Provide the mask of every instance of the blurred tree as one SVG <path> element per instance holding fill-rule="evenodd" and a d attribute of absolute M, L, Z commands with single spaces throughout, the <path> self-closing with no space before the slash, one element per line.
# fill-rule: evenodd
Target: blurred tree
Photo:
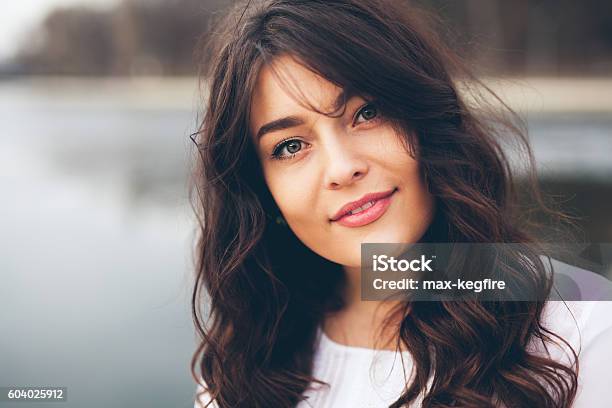
<path fill-rule="evenodd" d="M 125 0 L 120 5 L 116 13 L 115 42 L 120 57 L 117 62 L 117 72 L 122 73 L 139 74 L 144 73 L 189 74 L 194 72 L 194 64 L 192 57 L 198 38 L 205 30 L 210 12 L 218 8 L 223 2 L 206 2 L 198 0 Z"/>
<path fill-rule="evenodd" d="M 82 7 L 57 8 L 45 18 L 43 24 L 31 37 L 32 41 L 21 48 L 17 58 L 27 72 L 39 74 L 46 73 L 69 75 L 182 75 L 195 73 L 195 65 L 192 56 L 199 37 L 206 31 L 211 13 L 228 4 L 225 0 L 124 0 L 113 9 L 105 11 Z"/>
<path fill-rule="evenodd" d="M 495 73 L 510 74 L 553 75 L 608 75 L 612 74 L 612 0 L 515 0 L 511 1 L 495 0 L 420 0 L 415 2 L 440 14 L 448 28 L 447 38 L 464 52 L 475 65 Z"/>
<path fill-rule="evenodd" d="M 49 14 L 37 34 L 39 38 L 22 48 L 18 59 L 28 72 L 78 75 L 176 75 L 193 74 L 197 67 L 192 55 L 199 36 L 206 32 L 213 13 L 232 3 L 228 0 L 122 0 L 115 8 L 105 11 L 77 7 L 57 9 Z M 431 9 L 443 18 L 445 35 L 463 55 L 483 72 L 501 74 L 612 74 L 612 2 L 608 0 L 512 0 L 397 0 L 410 1 Z"/>
<path fill-rule="evenodd" d="M 75 75 L 79 74 L 90 75 L 97 75 L 109 73 L 114 56 L 114 49 L 112 37 L 112 26 L 109 12 L 99 11 L 80 7 L 78 8 L 62 8 L 52 11 L 44 20 L 39 32 L 44 39 L 36 49 L 23 49 L 21 53 L 21 59 L 29 67 L 29 71 L 35 73 L 49 73 Z"/>

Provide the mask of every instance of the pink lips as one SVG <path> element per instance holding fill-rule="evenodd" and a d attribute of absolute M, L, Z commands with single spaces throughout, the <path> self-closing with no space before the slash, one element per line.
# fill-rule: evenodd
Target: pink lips
<path fill-rule="evenodd" d="M 386 211 L 391 202 L 392 195 L 395 193 L 396 189 L 393 189 L 386 192 L 378 193 L 368 194 L 361 199 L 343 206 L 334 217 L 332 221 L 338 222 L 341 225 L 349 227 L 359 227 L 373 222 L 382 216 Z M 374 204 L 370 207 L 355 214 L 348 214 L 348 212 L 369 202 L 374 200 Z"/>

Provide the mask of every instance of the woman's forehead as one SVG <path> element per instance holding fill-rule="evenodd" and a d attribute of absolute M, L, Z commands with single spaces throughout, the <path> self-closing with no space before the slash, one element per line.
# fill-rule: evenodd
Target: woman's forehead
<path fill-rule="evenodd" d="M 343 105 L 345 95 L 343 89 L 309 69 L 290 56 L 282 56 L 263 66 L 258 74 L 251 100 L 251 130 L 255 131 L 263 124 L 282 116 L 311 112 L 310 106 L 322 112 L 334 112 L 339 108 L 338 103 L 340 99 Z"/>

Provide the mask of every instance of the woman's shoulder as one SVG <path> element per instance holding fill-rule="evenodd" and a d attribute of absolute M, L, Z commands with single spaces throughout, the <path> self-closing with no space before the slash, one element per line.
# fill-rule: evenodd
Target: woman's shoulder
<path fill-rule="evenodd" d="M 211 403 L 211 396 L 206 387 L 206 383 L 200 379 L 201 383 L 197 385 L 194 408 L 219 408 L 216 402 Z M 205 404 L 209 404 L 208 406 Z"/>
<path fill-rule="evenodd" d="M 599 335 L 612 328 L 612 301 L 565 301 L 551 300 L 546 302 L 542 317 L 543 326 L 558 335 L 569 341 L 571 345 L 583 349 L 589 346 Z"/>
<path fill-rule="evenodd" d="M 554 287 L 552 295 L 555 300 L 565 299 L 565 300 L 588 301 L 612 301 L 612 281 L 601 275 L 590 270 L 566 263 L 550 257 L 550 264 L 547 263 L 547 258 L 543 257 L 546 270 L 549 271 L 552 266 Z"/>
<path fill-rule="evenodd" d="M 578 357 L 578 390 L 572 408 L 584 408 L 598 406 L 612 406 L 612 393 L 609 393 L 609 369 L 612 365 L 612 301 L 547 301 L 542 316 L 543 326 L 568 342 Z M 554 337 L 555 345 L 548 346 L 546 350 L 554 360 L 565 362 L 568 366 L 573 366 L 575 362 L 572 354 L 565 344 L 561 344 Z M 544 351 L 539 342 L 533 342 L 537 350 Z"/>
<path fill-rule="evenodd" d="M 546 303 L 542 317 L 544 327 L 563 337 L 577 350 L 586 348 L 601 334 L 612 328 L 612 281 L 601 275 L 589 270 L 554 259 L 550 258 L 554 279 L 552 296 Z"/>

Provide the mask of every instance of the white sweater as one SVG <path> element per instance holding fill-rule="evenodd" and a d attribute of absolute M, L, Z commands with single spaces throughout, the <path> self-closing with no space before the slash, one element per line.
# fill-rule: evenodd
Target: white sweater
<path fill-rule="evenodd" d="M 387 407 L 398 398 L 411 374 L 412 362 L 409 353 L 348 346 L 333 342 L 319 327 L 313 373 L 314 377 L 329 383 L 330 387 L 314 384 L 303 394 L 309 396 L 308 400 L 300 402 L 296 408 L 376 408 Z M 612 301 L 574 301 L 570 302 L 550 301 L 546 303 L 543 315 L 544 325 L 567 340 L 579 354 L 580 365 L 578 394 L 573 408 L 612 407 L 612 399 L 610 373 L 609 369 L 612 365 Z M 570 360 L 561 347 L 549 347 L 552 357 L 567 364 Z M 543 352 L 542 345 L 534 342 L 531 347 L 538 352 Z M 420 408 L 420 398 L 412 406 Z M 403 355 L 405 371 L 402 367 L 401 355 Z M 204 394 L 203 400 L 207 402 L 208 394 Z M 199 407 L 196 401 L 195 408 Z"/>

